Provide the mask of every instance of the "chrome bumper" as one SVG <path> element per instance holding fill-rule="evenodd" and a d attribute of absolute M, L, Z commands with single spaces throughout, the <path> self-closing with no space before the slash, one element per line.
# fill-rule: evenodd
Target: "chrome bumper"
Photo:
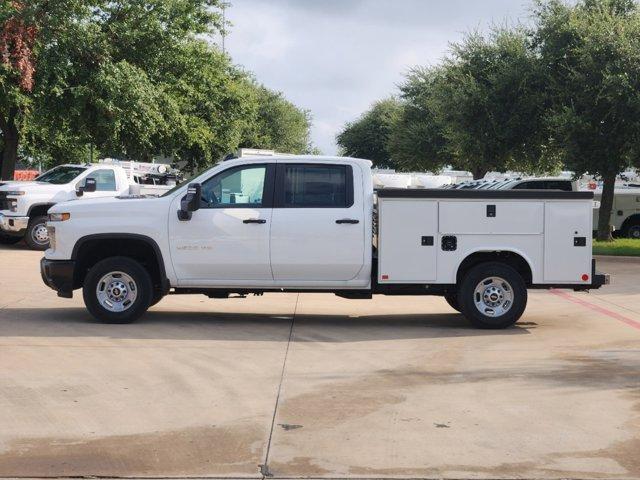
<path fill-rule="evenodd" d="M 6 216 L 0 213 L 0 231 L 11 233 L 18 233 L 24 231 L 28 226 L 29 221 L 29 217 L 18 217 Z"/>

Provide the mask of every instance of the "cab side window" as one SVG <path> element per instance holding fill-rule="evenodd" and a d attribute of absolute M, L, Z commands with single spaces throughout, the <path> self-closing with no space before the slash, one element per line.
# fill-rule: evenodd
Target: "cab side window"
<path fill-rule="evenodd" d="M 117 191 L 115 174 L 114 170 L 108 169 L 99 169 L 89 174 L 87 178 L 93 178 L 96 182 L 96 191 Z"/>
<path fill-rule="evenodd" d="M 226 170 L 205 181 L 202 185 L 202 208 L 258 207 L 262 207 L 265 190 L 265 182 L 267 169 L 266 165 L 252 165 Z"/>
<path fill-rule="evenodd" d="M 353 179 L 351 166 L 340 165 L 288 164 L 284 163 L 278 166 L 278 188 L 276 206 L 287 208 L 347 208 L 353 205 Z"/>

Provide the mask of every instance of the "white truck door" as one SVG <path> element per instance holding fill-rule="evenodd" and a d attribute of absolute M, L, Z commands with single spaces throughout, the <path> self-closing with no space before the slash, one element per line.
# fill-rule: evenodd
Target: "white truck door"
<path fill-rule="evenodd" d="M 229 168 L 217 173 L 202 183 L 202 202 L 200 210 L 193 212 L 191 220 L 180 221 L 177 214 L 182 196 L 176 197 L 172 202 L 169 217 L 169 237 L 172 261 L 179 285 L 188 286 L 229 285 L 239 285 L 249 282 L 264 284 L 273 282 L 269 257 L 269 232 L 271 219 L 275 164 L 246 164 Z"/>
<path fill-rule="evenodd" d="M 365 239 L 365 228 L 362 171 L 355 165 L 341 163 L 331 164 L 284 162 L 280 161 L 277 168 L 276 185 L 271 230 L 271 264 L 275 282 L 345 282 L 355 278 L 364 265 Z"/>
<path fill-rule="evenodd" d="M 122 186 L 118 184 L 123 182 L 118 178 L 114 169 L 110 168 L 100 168 L 91 171 L 83 175 L 80 180 L 76 184 L 76 189 L 79 185 L 83 185 L 87 178 L 92 178 L 96 180 L 96 192 L 85 192 L 82 197 L 83 198 L 113 197 L 119 194 Z M 75 191 L 71 193 L 75 196 Z"/>

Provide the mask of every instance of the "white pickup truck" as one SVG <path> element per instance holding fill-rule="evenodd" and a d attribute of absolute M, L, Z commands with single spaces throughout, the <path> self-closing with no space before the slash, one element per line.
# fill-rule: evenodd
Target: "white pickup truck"
<path fill-rule="evenodd" d="M 608 282 L 608 276 L 596 272 L 591 250 L 592 192 L 386 189 L 374 193 L 370 161 L 336 157 L 289 156 L 225 161 L 158 198 L 96 199 L 58 204 L 49 211 L 50 246 L 40 264 L 43 281 L 65 298 L 81 287 L 88 312 L 104 322 L 132 322 L 167 294 L 202 294 L 214 298 L 270 292 L 332 292 L 341 297 L 363 299 L 375 295 L 440 295 L 479 328 L 502 328 L 515 324 L 527 306 L 527 288 L 595 289 Z"/>
<path fill-rule="evenodd" d="M 50 245 L 46 227 L 47 213 L 52 205 L 81 197 L 85 199 L 116 196 L 133 193 L 162 194 L 175 185 L 175 181 L 168 185 L 140 185 L 139 182 L 151 181 L 151 177 L 156 177 L 162 183 L 166 183 L 166 177 L 175 179 L 175 175 L 167 175 L 169 169 L 166 165 L 131 162 L 102 161 L 96 164 L 74 165 L 62 165 L 49 170 L 30 182 L 13 181 L 0 183 L 0 243 L 7 244 L 17 243 L 24 238 L 26 242 L 32 249 L 45 250 Z"/>

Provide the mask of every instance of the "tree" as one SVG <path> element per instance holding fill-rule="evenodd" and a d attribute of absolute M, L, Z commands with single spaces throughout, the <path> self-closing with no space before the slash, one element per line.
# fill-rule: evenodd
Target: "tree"
<path fill-rule="evenodd" d="M 604 184 L 598 223 L 598 240 L 611 240 L 610 221 L 616 175 L 639 158 L 640 130 L 640 10 L 633 0 L 581 0 L 573 6 L 554 0 L 538 4 L 536 41 L 548 76 L 547 82 L 552 102 L 547 118 L 552 134 L 549 144 L 549 151 L 559 156 L 567 168 L 571 169 L 578 175 L 587 172 L 603 177 Z"/>
<path fill-rule="evenodd" d="M 272 91 L 250 79 L 248 79 L 249 86 L 254 90 L 256 106 L 251 120 L 240 143 L 240 147 L 268 149 L 289 153 L 311 153 L 313 149 L 310 138 L 311 117 L 309 112 L 298 107 L 286 99 L 282 93 Z"/>
<path fill-rule="evenodd" d="M 231 65 L 230 59 L 204 40 L 203 36 L 220 28 L 220 18 L 216 9 L 218 0 L 56 0 L 32 0 L 1 5 L 0 16 L 3 32 L 0 43 L 0 127 L 4 149 L 2 157 L 2 177 L 10 178 L 19 152 L 57 163 L 68 159 L 54 157 L 61 154 L 75 155 L 92 145 L 102 153 L 142 159 L 161 153 L 186 161 L 193 167 L 210 162 L 237 148 L 255 106 L 255 96 L 247 85 L 246 76 Z"/>
<path fill-rule="evenodd" d="M 404 84 L 400 86 L 403 107 L 398 118 L 394 124 L 389 139 L 388 149 L 398 170 L 415 170 L 419 169 L 436 172 L 453 161 L 447 151 L 443 128 L 435 114 L 434 107 L 434 92 L 440 77 L 440 71 L 436 68 L 418 69 L 413 70 L 408 76 Z"/>
<path fill-rule="evenodd" d="M 447 149 L 457 167 L 472 171 L 474 178 L 482 178 L 489 171 L 515 169 L 532 172 L 549 170 L 554 165 L 542 163 L 540 146 L 544 137 L 543 122 L 546 100 L 544 92 L 544 80 L 537 57 L 530 47 L 526 32 L 519 28 L 496 28 L 487 36 L 476 33 L 468 34 L 463 42 L 452 46 L 451 52 L 442 65 L 439 77 L 432 87 L 433 112 L 442 127 Z"/>
<path fill-rule="evenodd" d="M 372 160 L 376 167 L 387 168 L 392 168 L 396 167 L 389 148 L 390 137 L 395 124 L 400 118 L 402 110 L 402 104 L 397 98 L 392 97 L 374 103 L 370 110 L 361 115 L 357 120 L 347 123 L 342 131 L 336 137 L 337 142 L 343 155 L 361 158 Z"/>

